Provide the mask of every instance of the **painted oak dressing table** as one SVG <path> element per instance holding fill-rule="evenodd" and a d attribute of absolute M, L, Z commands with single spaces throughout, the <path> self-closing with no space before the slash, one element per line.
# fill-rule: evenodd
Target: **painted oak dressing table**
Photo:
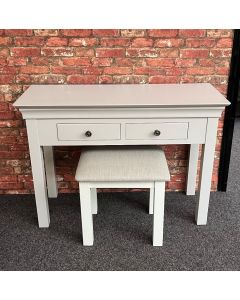
<path fill-rule="evenodd" d="M 203 144 L 200 180 L 200 191 L 195 216 L 197 225 L 205 225 L 207 220 L 210 190 L 216 140 L 218 120 L 225 106 L 230 104 L 211 84 L 195 84 L 117 85 L 33 85 L 15 102 L 15 106 L 19 108 L 26 122 L 32 169 L 35 193 L 39 227 L 49 227 L 50 221 L 48 202 L 48 197 L 57 197 L 57 189 L 52 146 L 69 145 L 128 145 L 173 144 L 190 144 L 189 164 L 186 194 L 191 195 L 195 194 L 199 144 Z"/>

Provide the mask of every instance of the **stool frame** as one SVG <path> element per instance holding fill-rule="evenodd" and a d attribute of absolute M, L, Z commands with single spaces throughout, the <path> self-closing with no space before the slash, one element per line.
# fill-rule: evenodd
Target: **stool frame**
<path fill-rule="evenodd" d="M 79 182 L 80 200 L 82 227 L 83 246 L 92 246 L 94 241 L 93 224 L 93 214 L 97 214 L 98 209 L 97 200 L 97 188 L 150 188 L 149 213 L 153 215 L 153 246 L 162 246 L 163 242 L 163 233 L 164 213 L 165 191 L 165 181 L 143 182 L 95 182 Z"/>

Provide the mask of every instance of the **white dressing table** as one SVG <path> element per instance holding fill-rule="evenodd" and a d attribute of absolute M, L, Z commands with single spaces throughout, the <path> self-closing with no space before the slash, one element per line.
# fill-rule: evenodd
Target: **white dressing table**
<path fill-rule="evenodd" d="M 128 145 L 173 144 L 191 144 L 190 149 L 188 175 L 186 194 L 191 195 L 195 194 L 199 144 L 203 144 L 202 166 L 201 166 L 199 198 L 196 209 L 196 224 L 205 226 L 207 219 L 210 191 L 218 121 L 225 106 L 230 104 L 211 84 L 199 84 L 124 85 L 33 85 L 15 102 L 15 106 L 19 108 L 26 122 L 30 152 L 39 227 L 49 227 L 50 221 L 48 203 L 48 197 L 57 197 L 57 189 L 54 165 L 52 146 L 69 145 Z"/>

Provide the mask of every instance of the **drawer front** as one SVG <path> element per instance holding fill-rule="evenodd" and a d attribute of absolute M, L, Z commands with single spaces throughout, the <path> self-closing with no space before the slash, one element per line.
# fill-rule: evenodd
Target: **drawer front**
<path fill-rule="evenodd" d="M 188 122 L 160 122 L 158 123 L 131 123 L 126 124 L 125 131 L 125 135 L 127 140 L 164 140 L 181 139 L 183 140 L 188 138 L 188 134 L 189 124 Z"/>
<path fill-rule="evenodd" d="M 121 133 L 120 124 L 100 124 L 94 123 L 95 124 L 88 123 L 90 124 L 82 123 L 84 124 L 77 123 L 73 123 L 69 124 L 65 123 L 58 123 L 57 126 L 57 132 L 58 140 L 61 141 L 81 141 L 110 140 L 116 140 L 120 139 Z"/>

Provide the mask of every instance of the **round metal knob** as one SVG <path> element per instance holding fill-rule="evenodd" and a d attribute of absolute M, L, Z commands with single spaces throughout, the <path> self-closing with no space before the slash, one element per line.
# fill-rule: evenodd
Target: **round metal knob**
<path fill-rule="evenodd" d="M 90 131 L 86 131 L 85 134 L 86 137 L 91 137 L 92 136 L 92 132 Z"/>
<path fill-rule="evenodd" d="M 160 136 L 161 132 L 159 130 L 155 130 L 154 133 L 155 136 Z"/>

